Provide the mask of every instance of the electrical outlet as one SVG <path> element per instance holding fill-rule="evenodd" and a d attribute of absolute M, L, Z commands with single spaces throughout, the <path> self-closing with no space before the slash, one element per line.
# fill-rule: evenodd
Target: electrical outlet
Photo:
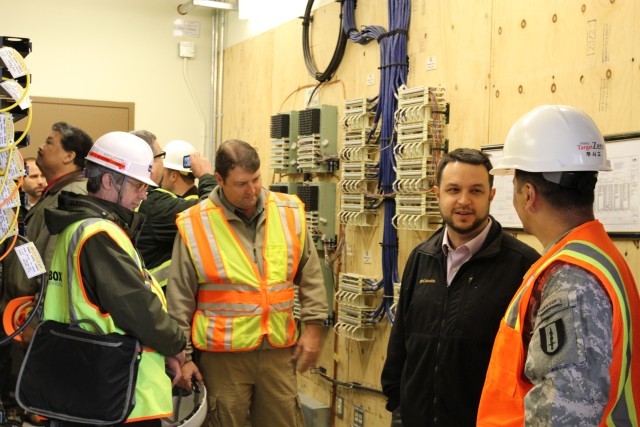
<path fill-rule="evenodd" d="M 193 42 L 186 41 L 182 41 L 180 42 L 179 43 L 179 56 L 182 58 L 194 58 L 195 56 L 195 43 Z"/>
<path fill-rule="evenodd" d="M 336 401 L 336 414 L 338 418 L 342 419 L 344 415 L 344 398 L 341 396 L 337 396 Z"/>
<path fill-rule="evenodd" d="M 360 407 L 356 406 L 355 408 L 354 406 L 354 414 L 353 427 L 364 427 L 364 409 Z"/>

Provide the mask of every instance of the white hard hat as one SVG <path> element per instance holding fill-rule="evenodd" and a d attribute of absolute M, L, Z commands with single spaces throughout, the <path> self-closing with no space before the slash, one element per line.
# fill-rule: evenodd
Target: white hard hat
<path fill-rule="evenodd" d="M 604 138 L 594 122 L 586 113 L 573 107 L 560 105 L 543 105 L 532 110 L 517 120 L 508 133 L 504 144 L 503 157 L 492 160 L 493 164 L 492 175 L 501 175 L 511 173 L 516 169 L 528 172 L 582 172 L 611 171 L 610 163 L 607 159 Z"/>
<path fill-rule="evenodd" d="M 85 160 L 97 164 L 126 176 L 133 178 L 150 185 L 157 186 L 157 184 L 150 179 L 151 170 L 153 161 L 153 153 L 151 148 L 144 140 L 130 133 L 117 131 L 108 133 L 97 139 L 87 155 Z"/>
<path fill-rule="evenodd" d="M 199 427 L 203 425 L 207 414 L 207 391 L 204 384 L 194 383 L 192 392 L 189 392 L 174 386 L 173 407 L 173 416 L 161 419 L 162 427 Z"/>
<path fill-rule="evenodd" d="M 191 168 L 185 168 L 183 162 L 185 156 L 190 155 L 196 151 L 194 147 L 189 142 L 181 140 L 171 140 L 164 148 L 166 155 L 164 159 L 163 166 L 166 168 L 178 171 L 191 173 Z"/>

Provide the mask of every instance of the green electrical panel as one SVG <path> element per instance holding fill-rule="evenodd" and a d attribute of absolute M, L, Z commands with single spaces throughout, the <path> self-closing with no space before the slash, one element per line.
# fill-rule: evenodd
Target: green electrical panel
<path fill-rule="evenodd" d="M 322 173 L 333 172 L 338 168 L 337 143 L 337 107 L 330 105 L 324 105 L 307 109 L 298 112 L 297 151 L 297 168 L 305 173 Z"/>
<path fill-rule="evenodd" d="M 275 183 L 269 186 L 269 190 L 271 191 L 288 194 L 297 195 L 297 188 L 302 184 L 295 182 L 282 182 L 278 183 Z"/>
<path fill-rule="evenodd" d="M 292 111 L 271 116 L 271 126 L 270 130 L 271 146 L 270 166 L 275 172 L 282 173 L 294 173 L 301 172 L 297 170 L 297 142 L 298 120 L 298 111 Z"/>

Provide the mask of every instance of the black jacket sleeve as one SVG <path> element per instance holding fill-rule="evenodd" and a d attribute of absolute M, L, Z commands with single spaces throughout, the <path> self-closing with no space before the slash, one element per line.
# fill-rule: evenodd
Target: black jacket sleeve
<path fill-rule="evenodd" d="M 185 346 L 185 339 L 177 324 L 163 309 L 160 300 L 147 286 L 145 279 L 131 257 L 111 239 L 107 233 L 101 232 L 88 238 L 82 248 L 80 258 L 81 275 L 88 297 L 102 312 L 109 313 L 118 327 L 140 340 L 142 344 L 149 347 L 166 356 L 176 356 Z"/>
<path fill-rule="evenodd" d="M 410 295 L 415 284 L 417 249 L 414 249 L 409 258 L 405 267 L 401 283 L 400 297 L 397 305 L 396 314 L 390 335 L 387 351 L 387 355 L 381 376 L 381 382 L 383 393 L 387 398 L 387 402 L 386 409 L 391 412 L 400 406 L 401 389 L 400 385 L 407 354 L 405 343 L 405 332 L 404 314 L 411 299 Z"/>
<path fill-rule="evenodd" d="M 198 190 L 198 199 L 192 198 L 186 199 L 158 191 L 153 191 L 149 193 L 147 201 L 141 204 L 140 211 L 146 215 L 146 221 L 145 228 L 150 227 L 149 233 L 154 239 L 153 243 L 163 242 L 167 242 L 172 246 L 177 232 L 177 227 L 175 223 L 177 215 L 183 211 L 195 205 L 206 198 L 216 185 L 214 175 L 206 174 L 200 178 Z M 142 245 L 142 240 L 138 242 Z"/>

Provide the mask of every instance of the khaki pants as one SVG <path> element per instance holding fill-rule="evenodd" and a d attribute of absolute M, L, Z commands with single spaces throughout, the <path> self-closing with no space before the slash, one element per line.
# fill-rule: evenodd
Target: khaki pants
<path fill-rule="evenodd" d="M 247 411 L 249 411 L 251 422 L 254 427 L 268 426 L 273 427 L 305 427 L 297 391 L 295 366 L 290 362 L 294 347 L 282 349 L 261 349 L 244 352 L 201 352 L 199 366 L 208 392 L 209 414 L 208 427 L 246 427 Z"/>

